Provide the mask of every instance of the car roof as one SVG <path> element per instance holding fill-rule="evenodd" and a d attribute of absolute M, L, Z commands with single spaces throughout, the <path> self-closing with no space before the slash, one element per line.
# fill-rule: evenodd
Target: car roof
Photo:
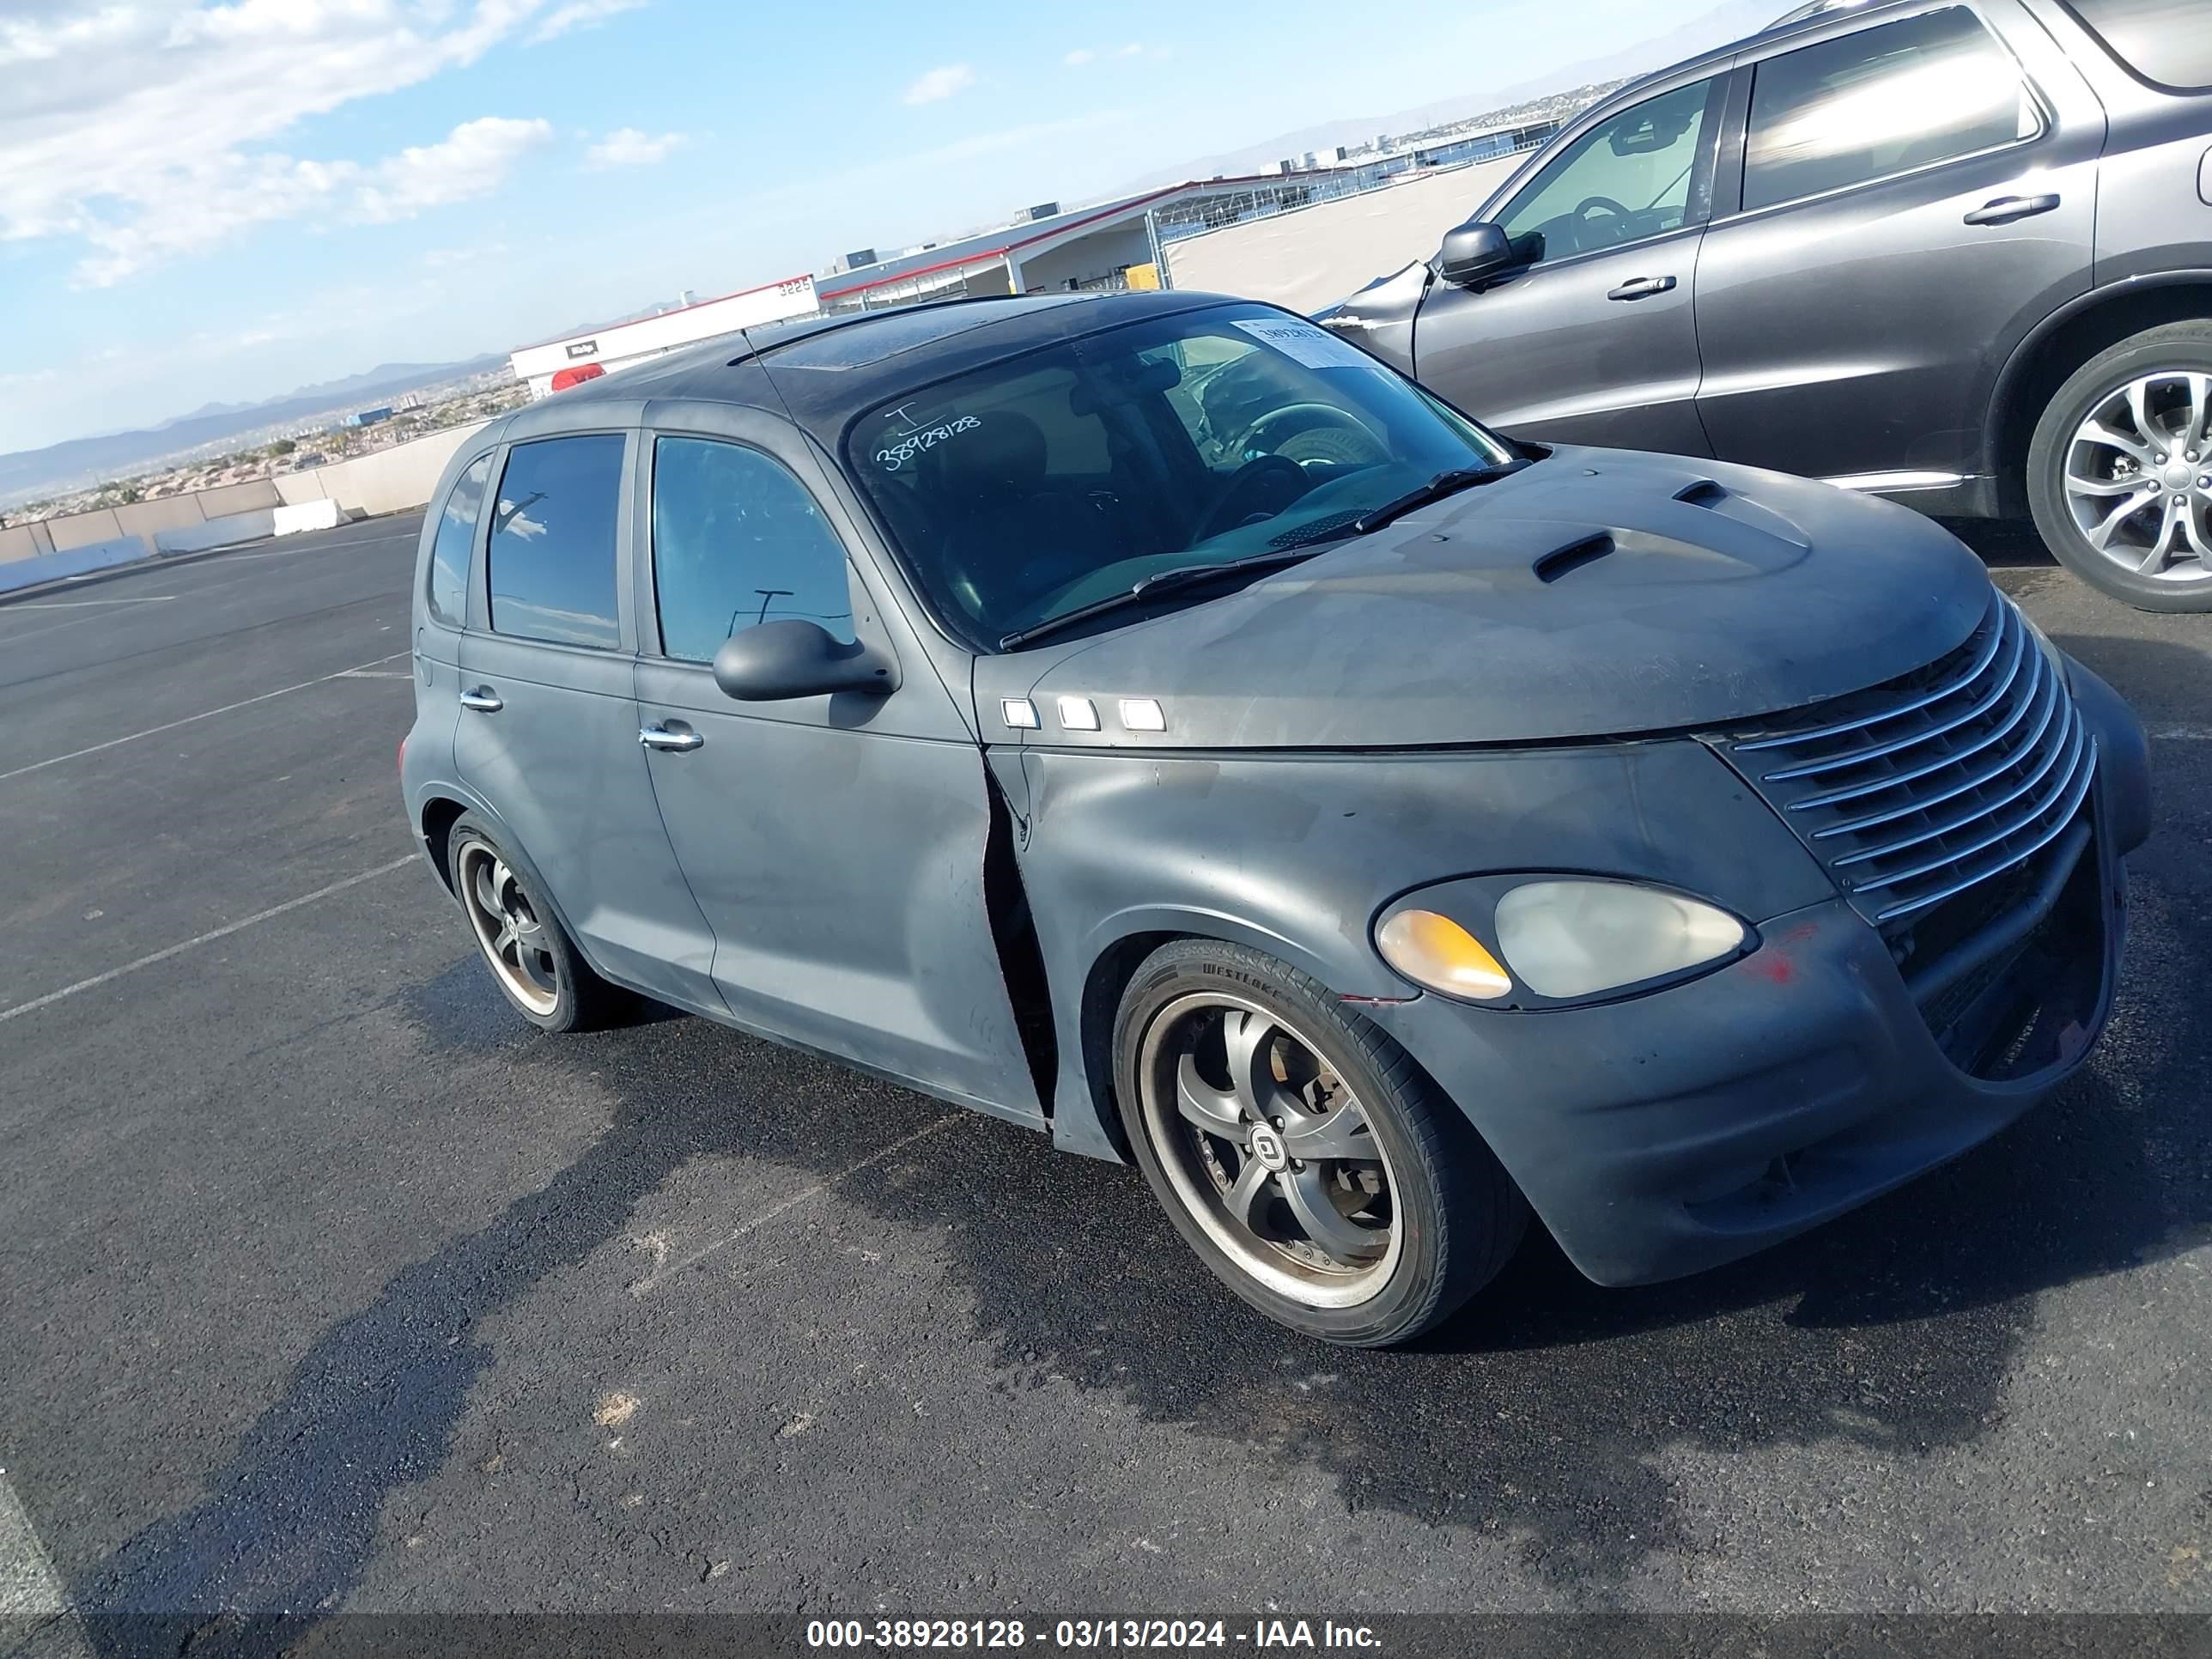
<path fill-rule="evenodd" d="M 518 411 L 533 434 L 608 420 L 610 403 L 634 406 L 675 401 L 717 403 L 786 413 L 830 446 L 853 416 L 939 380 L 1058 342 L 1140 319 L 1233 302 L 1226 296 L 1177 290 L 1015 296 L 933 302 L 763 325 L 670 353 L 649 363 L 601 376 Z M 757 363 L 767 374 L 743 372 Z"/>

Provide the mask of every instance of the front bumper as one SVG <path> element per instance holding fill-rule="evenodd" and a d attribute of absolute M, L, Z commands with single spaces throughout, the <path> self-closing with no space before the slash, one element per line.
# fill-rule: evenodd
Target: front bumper
<path fill-rule="evenodd" d="M 2024 1113 L 2081 1064 L 2110 1014 L 2125 928 L 2124 856 L 2148 828 L 2146 745 L 2130 713 L 2110 690 L 2077 667 L 2075 696 L 2100 738 L 2100 769 L 2077 834 L 2057 849 L 2012 928 L 1991 922 L 1999 967 L 1969 986 L 1992 1007 L 2033 1008 L 2018 1033 L 2002 1024 L 1966 1059 L 1954 1027 L 1942 1042 L 1930 1022 L 1954 1012 L 1960 991 L 1917 999 L 1885 939 L 1839 896 L 1764 922 L 1759 949 L 1714 975 L 1649 996 L 1592 1008 L 1510 1014 L 1429 996 L 1366 1008 L 1465 1110 L 1577 1267 L 1599 1284 L 1629 1285 L 1682 1276 L 1748 1255 L 1848 1211 L 1983 1142 Z"/>

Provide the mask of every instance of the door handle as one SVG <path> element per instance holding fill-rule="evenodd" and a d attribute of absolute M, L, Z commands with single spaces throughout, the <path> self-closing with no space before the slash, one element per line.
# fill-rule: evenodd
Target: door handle
<path fill-rule="evenodd" d="M 1672 291 L 1677 287 L 1677 279 L 1672 276 L 1637 279 L 1611 290 L 1607 296 L 1610 301 L 1632 301 Z"/>
<path fill-rule="evenodd" d="M 504 706 L 502 699 L 489 687 L 481 685 L 474 689 L 459 694 L 459 702 L 465 709 L 488 714 L 499 712 Z"/>
<path fill-rule="evenodd" d="M 641 728 L 639 732 L 639 743 L 648 748 L 665 751 L 686 752 L 702 747 L 705 737 L 697 732 L 679 725 L 674 727 L 656 726 Z"/>
<path fill-rule="evenodd" d="M 2033 197 L 2011 196 L 1995 199 L 1965 215 L 1964 222 L 1971 227 L 2001 226 L 2054 210 L 2060 206 L 2062 198 L 2057 194 L 2045 194 Z"/>

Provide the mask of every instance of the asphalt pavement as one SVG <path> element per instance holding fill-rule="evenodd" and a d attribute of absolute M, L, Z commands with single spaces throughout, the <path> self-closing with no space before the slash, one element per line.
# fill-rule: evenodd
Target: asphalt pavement
<path fill-rule="evenodd" d="M 1838 1224 L 1729 1270 L 1650 1290 L 1599 1291 L 1534 1238 L 1488 1294 L 1418 1352 L 1370 1355 L 1316 1346 L 1249 1313 L 1185 1254 L 1136 1173 L 1055 1154 L 1043 1139 L 684 1017 L 589 1036 L 543 1037 L 508 1012 L 410 846 L 393 767 L 411 712 L 405 593 L 416 520 L 380 520 L 0 602 L 0 1609 L 16 1609 L 769 1610 L 799 1613 L 1418 1610 L 2212 1609 L 2212 623 L 2136 615 L 2075 585 L 2018 537 L 1982 537 L 2001 579 L 2051 635 L 2130 696 L 2154 733 L 2157 835 L 2135 861 L 2131 954 L 2119 1014 L 2086 1074 L 1995 1144 Z"/>

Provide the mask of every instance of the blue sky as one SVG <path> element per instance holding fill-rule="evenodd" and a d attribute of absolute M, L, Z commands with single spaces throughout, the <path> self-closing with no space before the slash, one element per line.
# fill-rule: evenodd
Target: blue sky
<path fill-rule="evenodd" d="M 821 268 L 848 248 L 907 243 L 1001 219 L 1031 201 L 1098 195 L 1150 171 L 1306 125 L 1513 84 L 1650 36 L 1683 20 L 1625 0 L 1579 0 L 1565 30 L 1559 0 L 1283 0 L 1265 10 L 1142 0 L 1107 6 L 704 3 L 697 0 L 0 0 L 0 313 L 10 324 L 0 373 L 0 452 L 157 422 L 210 402 L 249 401 L 391 361 L 441 361 L 513 346 L 692 289 L 704 296 Z"/>

